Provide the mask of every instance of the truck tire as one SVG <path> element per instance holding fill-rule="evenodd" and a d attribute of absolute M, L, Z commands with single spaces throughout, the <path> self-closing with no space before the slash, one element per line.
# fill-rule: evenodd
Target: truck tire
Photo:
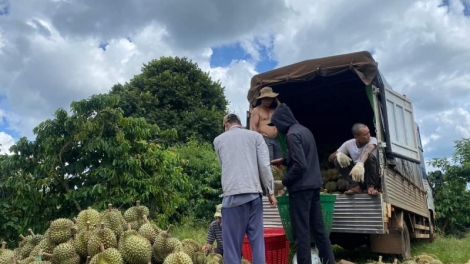
<path fill-rule="evenodd" d="M 402 256 L 403 258 L 407 258 L 411 257 L 411 248 L 410 235 L 409 230 L 407 226 L 406 221 L 403 221 L 402 240 Z"/>

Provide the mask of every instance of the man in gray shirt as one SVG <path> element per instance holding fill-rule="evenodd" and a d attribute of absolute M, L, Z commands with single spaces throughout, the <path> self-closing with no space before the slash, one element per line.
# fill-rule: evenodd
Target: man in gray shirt
<path fill-rule="evenodd" d="M 223 225 L 222 232 L 224 243 L 224 264 L 241 264 L 241 251 L 245 233 L 249 238 L 253 254 L 252 264 L 266 264 L 264 243 L 262 195 L 268 196 L 271 207 L 277 207 L 277 201 L 274 194 L 274 182 L 270 166 L 269 153 L 268 148 L 261 134 L 242 128 L 240 118 L 235 114 L 228 114 L 223 120 L 225 132 L 214 139 L 214 146 L 222 172 L 222 182 L 223 196 L 222 205 Z"/>
<path fill-rule="evenodd" d="M 330 155 L 329 161 L 334 163 L 336 168 L 340 171 L 341 176 L 345 179 L 348 180 L 350 189 L 345 192 L 345 194 L 358 194 L 363 192 L 363 191 L 359 184 L 365 181 L 367 188 L 367 193 L 371 195 L 377 195 L 378 193 L 376 187 L 380 185 L 380 179 L 378 175 L 377 164 L 377 157 L 376 152 L 377 140 L 375 137 L 371 137 L 369 129 L 365 124 L 357 123 L 352 126 L 352 133 L 354 138 L 343 143 L 338 150 Z"/>

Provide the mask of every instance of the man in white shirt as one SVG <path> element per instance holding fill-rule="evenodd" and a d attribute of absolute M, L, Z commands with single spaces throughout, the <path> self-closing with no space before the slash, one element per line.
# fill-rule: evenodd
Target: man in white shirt
<path fill-rule="evenodd" d="M 343 143 L 339 149 L 330 155 L 329 161 L 334 163 L 343 178 L 348 180 L 350 189 L 344 193 L 347 194 L 351 194 L 364 193 L 358 182 L 365 182 L 367 186 L 367 193 L 371 195 L 377 195 L 378 193 L 376 187 L 380 185 L 380 179 L 378 175 L 376 150 L 377 144 L 377 140 L 375 137 L 371 137 L 369 129 L 365 124 L 357 123 L 352 126 L 352 131 L 354 138 Z"/>

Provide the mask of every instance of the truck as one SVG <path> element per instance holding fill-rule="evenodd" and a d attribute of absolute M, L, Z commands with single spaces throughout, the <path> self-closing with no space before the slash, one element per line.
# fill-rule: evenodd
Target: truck
<path fill-rule="evenodd" d="M 262 87 L 271 87 L 278 95 L 280 102 L 289 106 L 298 122 L 311 130 L 315 138 L 321 163 L 327 160 L 329 154 L 335 152 L 344 141 L 352 138 L 351 128 L 354 123 L 362 123 L 368 125 L 372 136 L 377 138 L 377 150 L 378 163 L 376 169 L 380 177 L 379 195 L 371 196 L 366 193 L 352 195 L 338 194 L 334 207 L 333 221 L 330 237 L 331 242 L 349 250 L 365 245 L 373 252 L 409 257 L 411 253 L 411 241 L 420 240 L 433 241 L 435 234 L 435 211 L 431 189 L 428 182 L 423 154 L 424 152 L 419 127 L 415 120 L 412 100 L 392 89 L 380 71 L 377 63 L 368 50 L 302 61 L 254 75 L 247 95 L 249 106 L 247 113 L 247 128 L 249 129 L 251 111 L 260 103 L 257 97 Z M 277 212 L 271 209 L 265 210 L 265 225 L 282 226 Z"/>

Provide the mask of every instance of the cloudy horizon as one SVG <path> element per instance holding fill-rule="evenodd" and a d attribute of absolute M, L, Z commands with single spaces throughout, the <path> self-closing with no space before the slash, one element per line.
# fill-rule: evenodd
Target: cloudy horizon
<path fill-rule="evenodd" d="M 304 60 L 364 50 L 371 52 L 381 71 L 395 91 L 404 94 L 413 101 L 416 121 L 420 125 L 426 160 L 437 157 L 451 157 L 455 140 L 470 137 L 470 0 L 388 1 L 314 1 L 299 0 L 271 1 L 267 0 L 249 1 L 216 1 L 162 0 L 102 1 L 82 0 L 0 0 L 0 145 L 2 154 L 22 136 L 34 139 L 32 129 L 41 122 L 52 117 L 55 110 L 61 107 L 68 110 L 71 102 L 87 98 L 93 94 L 107 92 L 115 83 L 124 83 L 140 72 L 143 64 L 163 56 L 185 56 L 197 63 L 202 70 L 208 72 L 215 81 L 220 80 L 226 89 L 225 95 L 230 102 L 229 110 L 236 112 L 245 120 L 248 103 L 246 96 L 252 75 Z"/>

